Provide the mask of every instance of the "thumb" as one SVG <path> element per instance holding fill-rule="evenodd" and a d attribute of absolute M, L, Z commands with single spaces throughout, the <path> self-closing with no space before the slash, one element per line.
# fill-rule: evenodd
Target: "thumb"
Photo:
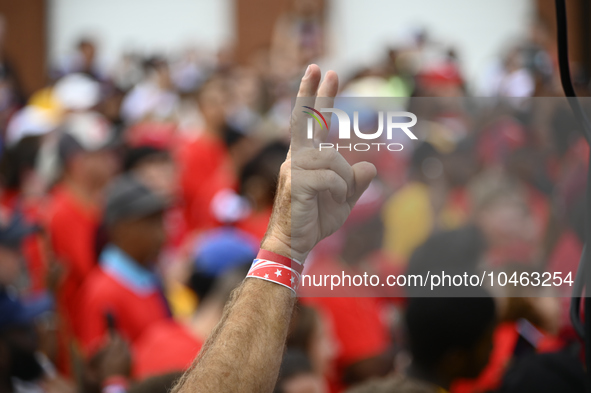
<path fill-rule="evenodd" d="M 375 166 L 371 163 L 365 161 L 354 164 L 352 167 L 354 174 L 354 181 L 355 187 L 353 195 L 347 199 L 347 201 L 352 209 L 361 196 L 363 194 L 377 174 L 377 170 Z"/>

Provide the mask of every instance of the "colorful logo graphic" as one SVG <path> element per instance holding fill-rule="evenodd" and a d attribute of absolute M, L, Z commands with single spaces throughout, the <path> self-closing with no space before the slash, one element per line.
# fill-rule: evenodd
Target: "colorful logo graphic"
<path fill-rule="evenodd" d="M 315 113 L 312 113 L 307 111 L 303 111 L 303 113 L 309 114 L 311 116 L 317 121 L 321 128 L 322 130 L 323 128 L 323 126 L 319 118 L 314 114 L 316 114 L 321 118 L 324 123 L 324 125 L 328 128 L 327 122 L 323 115 L 317 110 L 311 107 L 307 106 L 304 106 L 302 107 L 310 110 L 314 112 Z"/>

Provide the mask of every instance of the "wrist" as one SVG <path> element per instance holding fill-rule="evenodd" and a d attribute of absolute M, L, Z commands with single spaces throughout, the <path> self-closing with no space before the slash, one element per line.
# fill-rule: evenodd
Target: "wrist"
<path fill-rule="evenodd" d="M 283 256 L 298 261 L 303 264 L 306 258 L 308 253 L 298 252 L 292 248 L 289 240 L 285 239 L 285 236 L 278 235 L 274 234 L 270 234 L 265 236 L 262 242 L 260 248 Z"/>

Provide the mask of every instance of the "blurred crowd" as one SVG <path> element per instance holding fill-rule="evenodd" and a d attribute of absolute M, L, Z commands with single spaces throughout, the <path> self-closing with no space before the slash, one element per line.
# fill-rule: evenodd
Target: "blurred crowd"
<path fill-rule="evenodd" d="M 272 45 L 253 54 L 245 64 L 236 62 L 229 47 L 213 55 L 192 48 L 169 57 L 128 52 L 109 70 L 99 65 L 100 44 L 90 39 L 81 39 L 71 55 L 50 68 L 47 86 L 26 98 L 19 89 L 18 72 L 2 57 L 0 74 L 0 392 L 165 392 L 192 362 L 219 319 L 232 290 L 242 281 L 265 233 L 273 203 L 277 174 L 289 148 L 290 111 L 305 65 L 323 59 L 326 44 L 322 11 L 307 1 L 300 1 L 278 22 Z M 420 121 L 415 129 L 421 142 L 398 152 L 382 151 L 372 157 L 379 175 L 340 232 L 317 247 L 307 264 L 310 272 L 371 271 L 385 274 L 427 270 L 474 271 L 483 268 L 575 272 L 582 248 L 584 195 L 588 151 L 566 106 L 559 98 L 556 49 L 544 26 L 540 22 L 474 82 L 463 79 L 460 53 L 421 30 L 405 45 L 385 49 L 382 61 L 341 78 L 341 97 L 400 97 Z M 579 345 L 567 320 L 565 300 L 535 288 L 530 292 L 475 293 L 470 298 L 370 297 L 304 297 L 299 300 L 275 392 L 280 393 L 367 391 L 431 392 L 429 383 L 445 383 L 451 393 L 576 391 L 583 384 Z M 582 94 L 589 93 L 584 74 L 575 79 Z M 349 161 L 359 160 L 357 152 L 342 152 Z"/>

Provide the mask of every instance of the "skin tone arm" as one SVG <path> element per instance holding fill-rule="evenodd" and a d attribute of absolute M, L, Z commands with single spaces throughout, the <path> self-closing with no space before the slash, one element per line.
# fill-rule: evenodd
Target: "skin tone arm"
<path fill-rule="evenodd" d="M 292 119 L 292 140 L 289 154 L 280 171 L 277 195 L 268 229 L 261 248 L 302 261 L 319 241 L 333 233 L 342 225 L 357 201 L 377 173 L 373 164 L 363 162 L 350 166 L 336 150 L 324 149 L 319 152 L 316 144 L 326 139 L 329 127 L 315 130 L 315 140 L 306 139 L 306 116 L 301 113 L 301 106 L 314 106 L 318 109 L 331 106 L 338 89 L 338 76 L 333 72 L 329 71 L 320 85 L 321 75 L 319 67 L 311 64 L 302 79 Z M 236 392 L 253 393 L 272 392 L 277 378 L 295 298 L 291 290 L 277 284 L 249 277 L 233 294 L 225 309 L 222 319 L 206 342 L 192 366 L 173 389 L 172 393 L 194 393 L 201 392 L 232 393 Z"/>

